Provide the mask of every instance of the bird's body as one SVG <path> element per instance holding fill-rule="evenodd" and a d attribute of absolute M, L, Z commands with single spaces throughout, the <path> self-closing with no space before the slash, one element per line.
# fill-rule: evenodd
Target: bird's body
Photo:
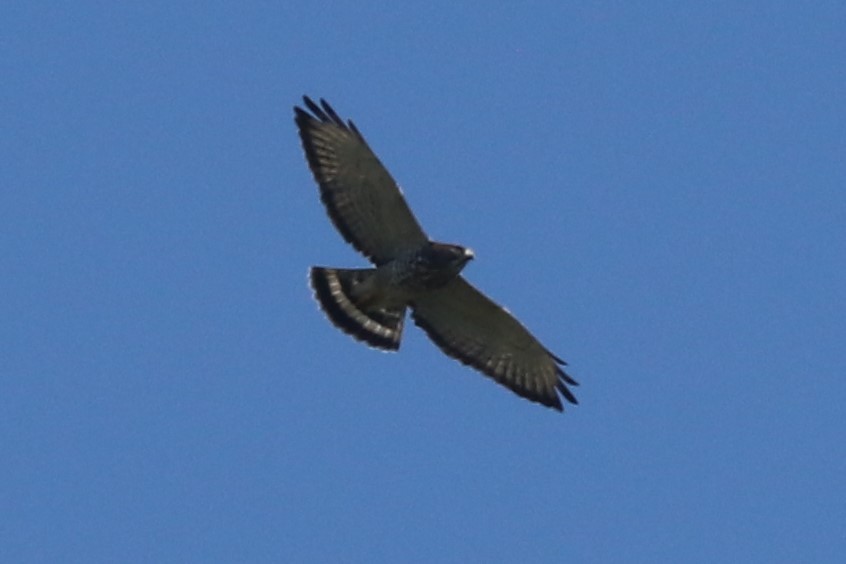
<path fill-rule="evenodd" d="M 344 238 L 374 263 L 374 268 L 352 269 L 313 267 L 310 272 L 311 285 L 323 310 L 335 325 L 357 339 L 384 350 L 397 350 L 400 344 L 406 310 L 411 307 L 413 319 L 445 353 L 479 370 L 523 397 L 559 410 L 563 409 L 558 393 L 572 403 L 578 403 L 566 385 L 578 385 L 559 367 L 565 363 L 546 349 L 509 313 L 466 282 L 460 273 L 474 255 L 466 247 L 430 241 L 408 207 L 399 188 L 351 121 L 345 124 L 324 100 L 320 106 L 304 96 L 304 102 L 309 112 L 295 106 L 295 118 L 310 167 L 320 188 L 321 198 L 333 222 Z"/>

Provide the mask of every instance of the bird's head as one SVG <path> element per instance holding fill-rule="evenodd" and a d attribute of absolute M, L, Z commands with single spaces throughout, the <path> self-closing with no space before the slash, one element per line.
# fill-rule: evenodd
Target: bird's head
<path fill-rule="evenodd" d="M 416 258 L 416 269 L 422 278 L 428 280 L 428 284 L 438 286 L 445 283 L 457 275 L 469 261 L 474 258 L 473 250 L 458 245 L 430 242 L 419 252 Z"/>
<path fill-rule="evenodd" d="M 435 269 L 446 269 L 457 268 L 456 272 L 460 271 L 467 263 L 474 258 L 474 254 L 471 249 L 457 245 L 431 242 L 423 251 L 424 260 Z"/>

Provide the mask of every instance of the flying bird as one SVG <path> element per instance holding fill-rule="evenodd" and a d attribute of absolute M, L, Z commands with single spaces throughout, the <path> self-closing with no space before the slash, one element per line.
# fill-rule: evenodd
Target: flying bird
<path fill-rule="evenodd" d="M 373 268 L 352 269 L 312 267 L 308 276 L 316 299 L 331 322 L 341 330 L 375 348 L 393 352 L 399 349 L 407 308 L 414 321 L 444 353 L 476 369 L 522 397 L 563 412 L 561 397 L 574 405 L 578 402 L 569 387 L 579 385 L 562 368 L 566 363 L 543 346 L 519 321 L 465 280 L 460 271 L 474 258 L 471 248 L 429 240 L 407 204 L 401 190 L 351 120 L 344 122 L 323 98 L 318 104 L 307 96 L 303 98 L 305 109 L 294 106 L 295 117 L 306 158 L 331 221 L 347 242 L 372 262 Z"/>

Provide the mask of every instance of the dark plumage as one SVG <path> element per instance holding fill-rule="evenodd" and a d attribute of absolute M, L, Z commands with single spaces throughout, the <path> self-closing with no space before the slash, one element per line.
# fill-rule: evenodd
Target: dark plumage
<path fill-rule="evenodd" d="M 474 256 L 466 247 L 430 241 L 407 205 L 399 187 L 370 148 L 352 121 L 344 122 L 324 99 L 318 104 L 304 96 L 305 109 L 294 107 L 295 119 L 309 166 L 320 189 L 320 196 L 333 223 L 344 238 L 373 263 L 374 268 L 352 269 L 313 267 L 310 272 L 310 282 L 317 300 L 333 324 L 355 338 L 380 349 L 394 351 L 400 346 L 406 309 L 411 307 L 413 320 L 447 354 L 476 369 L 525 398 L 559 410 L 563 409 L 561 397 L 573 404 L 578 403 L 568 386 L 578 385 L 561 367 L 566 364 L 542 345 L 512 315 L 469 284 L 459 273 Z"/>

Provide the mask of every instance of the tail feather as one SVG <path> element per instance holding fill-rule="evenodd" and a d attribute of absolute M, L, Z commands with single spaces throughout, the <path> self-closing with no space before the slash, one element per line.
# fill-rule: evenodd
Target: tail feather
<path fill-rule="evenodd" d="M 375 269 L 334 269 L 318 267 L 311 267 L 310 280 L 316 299 L 333 324 L 353 337 L 374 347 L 386 350 L 398 350 L 400 343 L 405 315 L 405 307 L 395 308 L 367 308 L 356 299 L 351 289 L 375 274 Z"/>

